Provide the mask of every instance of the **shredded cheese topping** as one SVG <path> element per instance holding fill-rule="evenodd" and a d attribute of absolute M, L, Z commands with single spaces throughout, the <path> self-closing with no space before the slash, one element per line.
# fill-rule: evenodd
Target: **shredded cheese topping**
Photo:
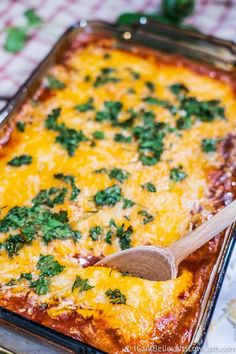
<path fill-rule="evenodd" d="M 85 319 L 92 318 L 96 321 L 102 318 L 108 328 L 116 330 L 126 343 L 132 340 L 149 338 L 158 319 L 173 312 L 178 316 L 196 301 L 197 294 L 180 301 L 179 296 L 193 285 L 193 274 L 188 270 L 183 268 L 177 279 L 164 282 L 153 282 L 121 274 L 119 271 L 93 266 L 82 268 L 76 255 L 108 255 L 121 249 L 123 240 L 128 238 L 129 246 L 146 245 L 167 246 L 187 233 L 192 211 L 196 212 L 201 204 L 206 213 L 212 209 L 207 203 L 208 186 L 206 173 L 213 167 L 218 167 L 221 161 L 217 152 L 208 153 L 202 149 L 202 139 L 222 139 L 235 128 L 236 102 L 231 86 L 206 76 L 201 76 L 187 68 L 163 63 L 151 55 L 145 59 L 134 54 L 115 49 L 103 49 L 94 44 L 74 52 L 65 65 L 56 65 L 49 74 L 63 83 L 62 88 L 50 88 L 52 95 L 42 102 L 27 102 L 17 116 L 17 121 L 25 121 L 24 132 L 14 129 L 10 142 L 0 149 L 0 194 L 1 220 L 15 207 L 32 206 L 32 201 L 39 192 L 53 187 L 70 189 L 70 183 L 54 177 L 56 173 L 74 177 L 74 184 L 80 191 L 73 201 L 68 194 L 62 203 L 55 204 L 52 208 L 53 212 L 67 211 L 70 228 L 81 231 L 81 238 L 75 242 L 72 238 L 64 240 L 54 239 L 47 243 L 38 235 L 11 257 L 2 245 L 0 260 L 1 296 L 23 295 L 29 292 L 32 304 L 48 304 L 48 316 L 53 318 L 74 310 Z M 119 123 L 127 121 L 134 110 L 138 116 L 136 126 L 141 126 L 143 112 L 152 112 L 156 121 L 168 124 L 168 130 L 163 139 L 163 150 L 159 161 L 150 166 L 143 164 L 140 158 L 140 149 L 132 131 L 133 127 L 126 129 L 120 124 L 113 124 L 111 119 L 96 120 L 96 114 L 107 109 L 103 103 L 107 102 L 121 102 L 122 106 L 117 115 Z M 216 116 L 211 122 L 197 120 L 187 129 L 176 129 L 176 123 L 184 112 L 173 113 L 165 104 L 150 104 L 144 99 L 150 96 L 168 102 L 173 106 L 178 105 L 178 98 L 169 88 L 178 82 L 188 88 L 187 97 L 195 97 L 198 101 L 219 100 L 225 112 L 225 118 Z M 65 269 L 51 278 L 47 293 L 37 294 L 27 279 L 8 284 L 13 279 L 19 279 L 22 273 L 30 273 L 33 281 L 37 280 L 42 272 L 37 265 L 41 255 L 53 255 L 55 260 Z M 59 130 L 47 129 L 45 122 L 52 109 L 61 109 L 57 122 L 77 131 L 82 131 L 86 139 L 80 141 L 72 157 L 61 143 L 55 140 L 59 134 Z M 115 185 L 120 188 L 121 196 L 111 205 L 99 205 L 94 199 L 97 193 Z M 126 300 L 126 304 L 112 303 L 105 292 L 109 290 L 119 289 Z M 28 154 L 32 159 L 32 163 L 15 166 L 8 164 L 13 158 Z M 76 276 L 86 280 L 92 288 L 82 291 L 78 288 L 72 289 Z M 0 240 L 2 244 L 17 231 L 0 232 Z M 117 133 L 132 140 L 124 142 L 114 138 Z M 126 238 L 118 235 L 117 228 L 124 232 L 131 230 Z M 124 208 L 124 199 L 132 201 L 133 205 Z M 155 186 L 154 191 L 142 186 L 149 183 Z M 123 171 L 123 175 L 110 172 L 116 168 Z M 83 107 L 88 102 L 92 107 Z M 99 225 L 100 229 L 90 230 Z M 109 229 L 112 234 L 107 236 Z M 112 226 L 111 220 L 116 223 Z"/>

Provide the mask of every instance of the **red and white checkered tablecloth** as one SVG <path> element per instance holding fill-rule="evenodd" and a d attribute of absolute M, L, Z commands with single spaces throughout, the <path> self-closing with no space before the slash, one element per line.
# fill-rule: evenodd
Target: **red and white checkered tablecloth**
<path fill-rule="evenodd" d="M 160 0 L 57 0 L 0 0 L 0 97 L 11 97 L 17 89 L 26 79 L 40 60 L 44 57 L 60 34 L 64 31 L 66 27 L 82 18 L 89 19 L 100 19 L 110 21 L 114 21 L 119 14 L 123 12 L 158 12 L 160 5 Z M 193 16 L 189 18 L 187 22 L 199 28 L 204 32 L 236 41 L 236 0 L 221 1 L 211 0 L 196 0 L 196 7 Z M 43 19 L 45 24 L 40 30 L 36 30 L 22 52 L 15 54 L 10 54 L 1 49 L 6 35 L 4 28 L 11 25 L 20 25 L 24 23 L 23 13 L 26 9 L 34 7 L 38 13 Z"/>

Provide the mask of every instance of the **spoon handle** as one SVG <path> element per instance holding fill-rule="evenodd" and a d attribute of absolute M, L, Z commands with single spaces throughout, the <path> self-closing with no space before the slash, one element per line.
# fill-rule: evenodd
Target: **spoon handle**
<path fill-rule="evenodd" d="M 221 210 L 210 219 L 188 234 L 179 240 L 172 244 L 169 248 L 174 256 L 176 265 L 178 266 L 180 262 L 192 253 L 198 249 L 215 236 L 224 230 L 236 221 L 236 199 L 227 206 Z"/>

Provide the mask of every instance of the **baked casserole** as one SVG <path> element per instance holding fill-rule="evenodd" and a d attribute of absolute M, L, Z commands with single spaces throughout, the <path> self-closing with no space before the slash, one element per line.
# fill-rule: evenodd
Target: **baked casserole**
<path fill-rule="evenodd" d="M 116 269 L 95 266 L 96 262 L 106 255 L 140 245 L 168 246 L 201 223 L 234 199 L 236 180 L 236 143 L 235 126 L 236 106 L 234 78 L 225 72 L 172 55 L 167 55 L 134 47 L 129 51 L 120 48 L 113 40 L 89 38 L 82 42 L 75 40 L 61 62 L 50 69 L 34 96 L 26 101 L 10 123 L 2 131 L 0 145 L 0 305 L 44 325 L 110 353 L 149 351 L 184 352 L 190 343 L 200 312 L 202 299 L 222 243 L 220 235 L 182 262 L 177 279 L 162 282 L 155 282 L 133 277 Z"/>

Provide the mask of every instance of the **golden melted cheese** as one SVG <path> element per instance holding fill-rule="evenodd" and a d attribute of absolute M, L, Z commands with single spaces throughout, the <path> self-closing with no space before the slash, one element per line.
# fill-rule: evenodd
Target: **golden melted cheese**
<path fill-rule="evenodd" d="M 50 291 L 45 295 L 38 296 L 30 289 L 30 295 L 34 303 L 44 303 L 51 304 L 47 314 L 53 318 L 67 311 L 75 310 L 85 318 L 104 319 L 108 328 L 116 330 L 127 344 L 131 339 L 148 338 L 152 332 L 156 321 L 167 314 L 173 312 L 178 315 L 187 307 L 194 303 L 197 295 L 180 301 L 178 297 L 192 286 L 193 274 L 184 268 L 177 279 L 164 282 L 153 282 L 128 276 L 123 277 L 118 271 L 100 267 L 81 268 L 74 254 L 92 254 L 97 256 L 109 254 L 120 249 L 118 240 L 113 240 L 112 245 L 107 244 L 102 236 L 99 241 L 93 241 L 89 236 L 89 228 L 98 225 L 107 230 L 110 219 L 114 219 L 118 225 L 133 226 L 134 231 L 131 240 L 131 246 L 152 245 L 167 246 L 186 233 L 191 219 L 190 212 L 207 203 L 208 184 L 206 176 L 209 168 L 219 166 L 221 159 L 214 154 L 205 154 L 201 148 L 202 138 L 222 138 L 235 128 L 236 102 L 231 86 L 206 76 L 201 76 L 186 68 L 160 62 L 153 56 L 145 59 L 134 54 L 114 49 L 110 51 L 110 58 L 104 59 L 105 50 L 94 45 L 76 51 L 68 61 L 66 66 L 60 65 L 53 68 L 52 74 L 67 85 L 65 89 L 56 91 L 51 97 L 37 105 L 25 104 L 16 119 L 26 121 L 26 129 L 24 133 L 14 130 L 10 143 L 0 149 L 0 205 L 2 218 L 14 206 L 31 205 L 31 200 L 39 191 L 53 186 L 58 187 L 63 184 L 52 176 L 56 173 L 74 175 L 76 185 L 82 190 L 75 202 L 67 201 L 62 205 L 55 206 L 55 210 L 67 210 L 71 226 L 81 231 L 82 237 L 77 244 L 70 240 L 55 240 L 46 245 L 38 237 L 29 245 L 24 246 L 14 258 L 9 258 L 5 250 L 1 249 L 0 264 L 0 282 L 5 296 L 12 294 L 24 294 L 29 291 L 27 280 L 10 287 L 5 285 L 11 278 L 18 278 L 22 272 L 30 272 L 35 280 L 40 272 L 35 268 L 41 254 L 52 254 L 65 268 L 59 275 L 52 277 Z M 158 120 L 173 125 L 175 119 L 166 108 L 155 106 L 148 107 L 141 98 L 150 95 L 145 83 L 150 80 L 156 86 L 153 95 L 161 99 L 167 99 L 174 104 L 176 99 L 169 89 L 169 85 L 179 82 L 185 84 L 190 90 L 189 94 L 201 100 L 219 99 L 225 108 L 226 120 L 215 119 L 212 123 L 197 122 L 191 129 L 181 131 L 181 137 L 171 132 L 164 140 L 165 149 L 160 162 L 153 166 L 144 166 L 138 160 L 137 143 L 126 144 L 113 141 L 115 133 L 129 134 L 106 122 L 95 122 L 95 112 L 103 109 L 104 100 L 122 101 L 123 107 L 119 120 L 127 119 L 127 110 L 132 109 L 138 110 L 145 108 L 153 111 Z M 86 137 L 91 137 L 95 130 L 104 131 L 105 139 L 96 141 L 96 145 L 92 147 L 90 142 L 81 142 L 73 157 L 69 157 L 66 150 L 59 144 L 55 142 L 56 132 L 47 130 L 44 126 L 45 119 L 52 109 L 62 107 L 59 121 L 76 130 L 82 129 Z M 133 207 L 124 210 L 121 202 L 112 207 L 106 206 L 98 209 L 96 213 L 90 213 L 96 208 L 92 199 L 96 192 L 116 183 L 105 174 L 94 174 L 94 169 L 118 167 L 130 173 L 130 177 L 121 185 L 123 196 L 136 202 Z M 83 79 L 88 75 L 94 80 L 103 67 L 115 68 L 120 81 L 95 87 Z M 127 297 L 127 305 L 112 305 L 105 295 L 106 290 L 117 288 Z M 33 158 L 32 164 L 16 168 L 6 164 L 10 159 L 23 154 L 30 154 Z M 169 177 L 170 169 L 181 164 L 188 177 L 179 183 L 172 182 Z M 88 291 L 71 291 L 76 275 L 88 279 L 93 288 Z M 91 96 L 94 100 L 95 110 L 79 113 L 74 109 L 75 105 L 86 103 Z M 153 221 L 144 225 L 138 211 L 143 208 L 155 217 Z M 156 187 L 157 192 L 152 194 L 140 186 L 147 182 L 152 182 Z M 140 74 L 140 78 L 135 80 L 130 73 L 130 69 Z M 136 94 L 126 94 L 129 88 L 135 89 Z M 0 234 L 0 242 L 4 241 L 8 235 Z"/>

